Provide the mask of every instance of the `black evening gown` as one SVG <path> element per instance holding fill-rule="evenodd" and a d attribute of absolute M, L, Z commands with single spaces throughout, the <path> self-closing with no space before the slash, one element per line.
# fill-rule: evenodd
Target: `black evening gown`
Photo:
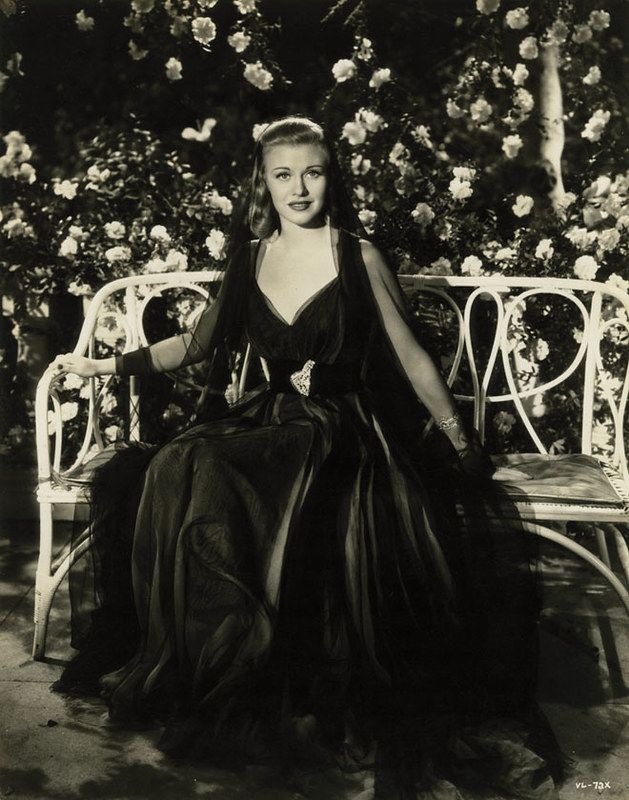
<path fill-rule="evenodd" d="M 344 250 L 336 277 L 305 303 L 289 325 L 263 294 L 252 271 L 247 289 L 246 334 L 256 353 L 266 359 L 272 376 L 215 419 L 193 426 L 160 448 L 125 448 L 98 476 L 95 503 L 104 511 L 94 547 L 100 558 L 101 604 L 75 663 L 71 663 L 56 688 L 69 692 L 84 670 L 96 674 L 114 720 L 133 725 L 156 720 L 165 727 L 159 746 L 172 756 L 198 758 L 227 767 L 261 762 L 285 770 L 374 771 L 374 784 L 364 798 L 456 798 L 487 790 L 509 798 L 555 798 L 552 740 L 531 698 L 534 678 L 535 581 L 520 540 L 487 518 L 481 527 L 456 520 L 451 513 L 459 479 L 454 472 L 413 456 L 379 418 L 373 389 L 364 380 L 364 364 L 371 337 L 359 300 L 343 291 Z M 309 396 L 295 391 L 286 377 L 310 358 L 316 362 Z M 384 326 L 404 324 L 397 308 L 383 297 L 379 310 Z"/>

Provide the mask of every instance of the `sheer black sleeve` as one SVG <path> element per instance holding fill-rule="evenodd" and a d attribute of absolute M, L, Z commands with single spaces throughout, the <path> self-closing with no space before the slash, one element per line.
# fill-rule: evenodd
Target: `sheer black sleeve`
<path fill-rule="evenodd" d="M 208 303 L 192 331 L 171 337 L 147 346 L 116 356 L 116 374 L 128 376 L 170 371 L 201 361 L 205 358 L 219 313 L 221 292 L 217 299 Z"/>

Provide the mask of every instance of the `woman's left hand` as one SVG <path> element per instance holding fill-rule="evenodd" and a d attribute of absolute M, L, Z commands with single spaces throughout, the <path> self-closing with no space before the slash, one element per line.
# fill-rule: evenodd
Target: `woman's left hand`
<path fill-rule="evenodd" d="M 488 481 L 496 470 L 487 451 L 481 441 L 477 431 L 473 429 L 470 435 L 466 436 L 467 441 L 465 445 L 461 447 L 457 447 L 453 446 L 456 452 L 458 463 L 465 476 L 476 481 Z"/>

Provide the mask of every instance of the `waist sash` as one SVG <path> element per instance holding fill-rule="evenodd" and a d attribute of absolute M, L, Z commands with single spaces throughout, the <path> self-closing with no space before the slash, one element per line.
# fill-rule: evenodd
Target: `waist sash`
<path fill-rule="evenodd" d="M 270 387 L 273 391 L 280 392 L 298 393 L 307 396 L 331 396 L 356 391 L 360 385 L 360 362 L 329 364 L 310 360 L 303 362 L 292 360 L 274 360 L 268 362 L 270 381 Z"/>

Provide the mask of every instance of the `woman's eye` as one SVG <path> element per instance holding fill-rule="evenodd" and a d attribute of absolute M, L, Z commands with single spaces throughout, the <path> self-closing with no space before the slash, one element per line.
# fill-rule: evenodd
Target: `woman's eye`
<path fill-rule="evenodd" d="M 322 176 L 322 172 L 316 170 L 312 170 L 308 173 L 311 175 L 315 177 L 320 177 Z"/>
<path fill-rule="evenodd" d="M 289 173 L 280 173 L 276 174 L 276 176 L 278 179 L 282 179 L 288 177 L 289 177 Z"/>

